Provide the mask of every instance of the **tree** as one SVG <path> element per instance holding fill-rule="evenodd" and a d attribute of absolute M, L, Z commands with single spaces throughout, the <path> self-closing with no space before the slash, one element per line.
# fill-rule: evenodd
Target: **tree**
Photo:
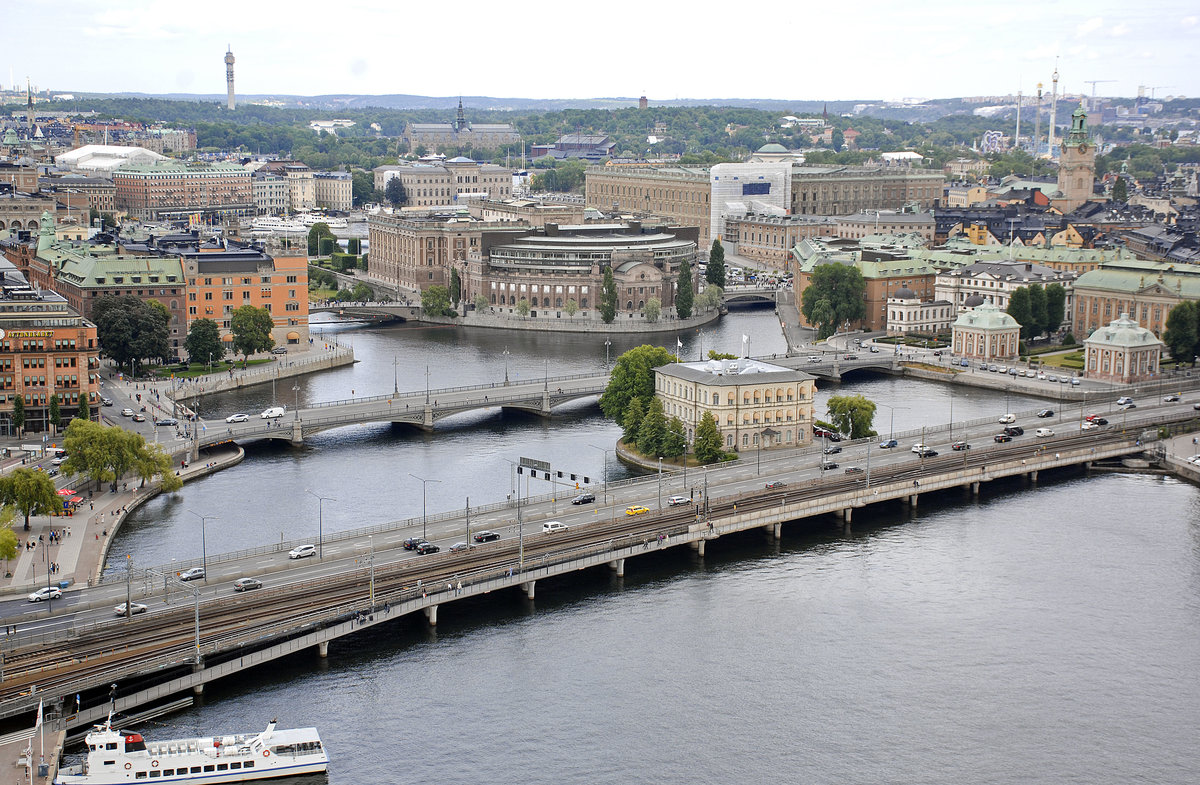
<path fill-rule="evenodd" d="M 18 393 L 14 396 L 13 403 L 12 420 L 14 429 L 19 432 L 23 429 L 25 422 L 25 404 L 23 394 Z"/>
<path fill-rule="evenodd" d="M 515 307 L 518 315 L 523 318 L 528 316 L 531 310 L 531 306 L 529 300 L 526 298 L 521 298 L 517 303 Z"/>
<path fill-rule="evenodd" d="M 46 473 L 29 468 L 18 468 L 0 478 L 0 502 L 11 505 L 24 516 L 24 530 L 30 530 L 29 519 L 31 515 L 48 515 L 61 508 L 61 499 L 58 495 L 54 481 Z"/>
<path fill-rule="evenodd" d="M 648 299 L 643 307 L 642 312 L 647 321 L 652 322 L 656 322 L 661 315 L 661 301 L 656 297 L 652 297 Z"/>
<path fill-rule="evenodd" d="M 675 299 L 676 314 L 682 319 L 689 318 L 692 314 L 694 299 L 694 292 L 691 267 L 686 258 L 681 264 L 678 276 L 678 287 Z"/>
<path fill-rule="evenodd" d="M 88 396 L 86 393 L 80 396 L 77 417 L 86 420 L 90 420 L 90 405 Z"/>
<path fill-rule="evenodd" d="M 332 231 L 326 223 L 322 222 L 316 222 L 310 228 L 307 241 L 309 256 L 315 256 L 320 255 L 320 241 L 322 237 L 334 237 Z"/>
<path fill-rule="evenodd" d="M 655 392 L 653 368 L 677 362 L 678 358 L 663 348 L 647 345 L 642 345 L 626 352 L 617 358 L 611 376 L 610 381 L 600 399 L 600 406 L 605 415 L 614 421 L 623 422 L 626 409 L 634 398 L 648 400 L 654 396 Z"/>
<path fill-rule="evenodd" d="M 322 257 L 331 257 L 335 252 L 337 245 L 336 237 L 332 235 L 318 237 L 318 255 Z"/>
<path fill-rule="evenodd" d="M 700 295 L 699 302 L 701 306 L 710 310 L 719 307 L 722 301 L 724 292 L 722 287 L 710 283 Z"/>
<path fill-rule="evenodd" d="M 1196 355 L 1196 346 L 1200 337 L 1200 308 L 1197 308 L 1197 302 L 1185 301 L 1174 306 L 1168 314 L 1162 339 L 1174 359 L 1179 362 L 1193 362 Z"/>
<path fill-rule="evenodd" d="M 666 433 L 666 422 L 664 410 L 661 399 L 656 396 L 650 399 L 639 429 L 637 439 L 637 448 L 639 452 L 648 457 L 660 456 Z"/>
<path fill-rule="evenodd" d="M 1021 326 L 1021 337 L 1026 340 L 1032 338 L 1035 332 L 1041 325 L 1035 321 L 1033 314 L 1031 300 L 1028 287 L 1020 287 L 1011 294 L 1007 311 Z"/>
<path fill-rule="evenodd" d="M 232 344 L 234 352 L 242 354 L 245 361 L 250 353 L 265 352 L 272 348 L 275 343 L 272 333 L 274 322 L 270 312 L 263 308 L 246 305 L 233 310 L 230 322 L 230 329 L 233 336 Z"/>
<path fill-rule="evenodd" d="M 407 196 L 406 191 L 399 177 L 393 177 L 387 181 L 384 191 L 384 197 L 394 208 L 407 202 Z"/>
<path fill-rule="evenodd" d="M 1111 195 L 1111 201 L 1122 204 L 1128 202 L 1128 196 L 1127 185 L 1123 177 L 1118 176 L 1113 185 Z"/>
<path fill-rule="evenodd" d="M 356 256 L 361 253 L 361 238 L 350 238 L 347 243 L 347 253 Z"/>
<path fill-rule="evenodd" d="M 709 285 L 725 288 L 726 284 L 726 272 L 724 260 L 724 249 L 719 237 L 712 241 L 706 269 L 706 281 Z"/>
<path fill-rule="evenodd" d="M 818 338 L 823 339 L 833 335 L 843 323 L 861 321 L 866 315 L 864 300 L 866 284 L 859 270 L 852 266 L 835 262 L 817 265 L 813 270 L 809 285 L 803 292 L 801 310 L 810 323 L 818 325 Z"/>
<path fill-rule="evenodd" d="M 621 422 L 623 433 L 622 440 L 630 446 L 634 446 L 645 414 L 645 406 L 641 397 L 635 397 L 629 403 L 623 415 Z"/>
<path fill-rule="evenodd" d="M 714 360 L 735 360 L 739 358 L 736 354 L 718 352 L 715 350 L 710 349 L 707 354 L 707 358 Z"/>
<path fill-rule="evenodd" d="M 461 299 L 461 280 L 457 268 L 451 266 L 451 277 L 449 291 L 449 297 L 452 303 L 457 306 Z"/>
<path fill-rule="evenodd" d="M 226 348 L 224 343 L 221 339 L 219 326 L 216 321 L 206 318 L 201 318 L 194 321 L 188 332 L 185 342 L 184 348 L 190 363 L 205 363 L 212 359 L 220 360 L 223 356 Z"/>
<path fill-rule="evenodd" d="M 713 415 L 711 411 L 706 410 L 701 417 L 696 429 L 693 449 L 697 460 L 702 464 L 708 464 L 720 461 L 724 458 L 723 446 L 720 433 Z"/>
<path fill-rule="evenodd" d="M 11 577 L 11 573 L 8 569 L 8 561 L 14 558 L 18 555 L 19 545 L 18 537 L 11 527 L 12 512 L 11 508 L 6 508 L 5 511 L 10 521 L 0 527 L 0 559 L 4 560 L 5 566 L 6 577 Z"/>
<path fill-rule="evenodd" d="M 97 326 L 97 332 L 104 354 L 112 359 L 120 366 L 141 361 L 169 362 L 171 355 L 169 340 L 169 313 L 164 318 L 164 310 L 133 296 L 99 297 L 93 305 L 92 320 Z"/>
<path fill-rule="evenodd" d="M 422 291 L 421 300 L 423 312 L 432 316 L 445 316 L 454 312 L 450 299 L 450 291 L 444 286 L 431 286 Z"/>
<path fill-rule="evenodd" d="M 679 417 L 674 416 L 668 423 L 660 451 L 663 457 L 674 458 L 686 455 L 687 446 L 685 427 Z"/>
<path fill-rule="evenodd" d="M 51 425 L 56 429 L 61 425 L 61 414 L 58 394 L 52 394 L 48 400 L 48 418 Z"/>
<path fill-rule="evenodd" d="M 861 395 L 832 395 L 827 402 L 827 409 L 830 420 L 838 432 L 847 435 L 853 440 L 877 435 L 872 428 L 873 420 L 877 408 L 875 403 Z"/>
<path fill-rule="evenodd" d="M 600 305 L 600 315 L 605 324 L 614 322 L 618 298 L 615 281 L 611 267 L 604 267 Z"/>
<path fill-rule="evenodd" d="M 489 302 L 486 296 L 482 294 L 479 294 L 474 298 L 474 302 L 476 310 L 481 312 L 489 307 Z"/>
<path fill-rule="evenodd" d="M 569 298 L 564 305 L 564 309 L 569 317 L 573 317 L 580 311 L 577 301 L 573 298 Z"/>
<path fill-rule="evenodd" d="M 1060 283 L 1051 283 L 1045 287 L 1045 320 L 1043 325 L 1046 332 L 1053 332 L 1059 329 L 1065 319 L 1066 290 Z"/>
<path fill-rule="evenodd" d="M 1034 328 L 1035 332 L 1033 338 L 1046 332 L 1047 317 L 1046 300 L 1045 291 L 1041 285 L 1029 285 L 1029 292 L 1031 316 L 1035 324 Z"/>
<path fill-rule="evenodd" d="M 360 207 L 364 204 L 369 202 L 374 201 L 374 192 L 373 173 L 359 169 L 355 169 L 351 171 L 352 189 L 352 198 L 354 207 Z"/>

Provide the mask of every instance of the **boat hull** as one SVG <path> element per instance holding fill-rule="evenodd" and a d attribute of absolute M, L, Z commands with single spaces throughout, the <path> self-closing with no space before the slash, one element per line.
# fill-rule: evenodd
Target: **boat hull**
<path fill-rule="evenodd" d="M 301 775 L 327 772 L 328 765 L 327 761 L 300 763 L 236 771 L 190 773 L 167 776 L 137 778 L 134 769 L 81 774 L 60 773 L 55 780 L 55 785 L 124 785 L 128 783 L 149 783 L 153 782 L 170 783 L 202 782 L 217 785 L 268 780 Z"/>

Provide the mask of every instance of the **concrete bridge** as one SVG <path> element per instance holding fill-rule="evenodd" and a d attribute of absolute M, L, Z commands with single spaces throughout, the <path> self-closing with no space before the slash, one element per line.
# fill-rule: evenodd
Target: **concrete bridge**
<path fill-rule="evenodd" d="M 780 291 L 777 286 L 759 285 L 733 285 L 725 288 L 723 298 L 726 305 L 730 306 L 762 304 L 768 303 L 772 304 L 776 302 Z"/>
<path fill-rule="evenodd" d="M 419 321 L 422 311 L 420 305 L 408 305 L 396 302 L 379 303 L 332 303 L 328 305 L 314 306 L 310 305 L 309 313 L 332 313 L 345 319 L 357 321 L 383 323 L 395 321 Z"/>

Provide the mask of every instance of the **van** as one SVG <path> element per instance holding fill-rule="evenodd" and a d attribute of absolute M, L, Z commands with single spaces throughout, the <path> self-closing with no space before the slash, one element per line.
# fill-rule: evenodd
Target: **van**
<path fill-rule="evenodd" d="M 1035 432 L 1035 436 L 1039 438 L 1051 437 L 1054 436 L 1054 432 L 1052 429 L 1043 427 L 1044 428 L 1038 428 Z"/>
<path fill-rule="evenodd" d="M 261 412 L 260 417 L 264 419 L 275 419 L 283 417 L 285 412 L 284 407 L 271 407 Z"/>
<path fill-rule="evenodd" d="M 550 533 L 567 531 L 568 527 L 560 521 L 550 521 L 543 524 L 542 529 L 542 533 Z"/>

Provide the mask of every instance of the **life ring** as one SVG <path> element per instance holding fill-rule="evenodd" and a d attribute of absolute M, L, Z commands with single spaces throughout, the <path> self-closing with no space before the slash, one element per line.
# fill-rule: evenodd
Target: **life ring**
<path fill-rule="evenodd" d="M 263 757 L 266 758 L 270 756 L 270 752 L 271 751 L 264 749 L 263 753 Z"/>
<path fill-rule="evenodd" d="M 125 765 L 125 769 L 128 770 L 132 768 L 132 764 L 128 762 Z"/>
<path fill-rule="evenodd" d="M 151 765 L 153 768 L 157 768 L 159 765 L 159 761 L 157 760 L 152 760 Z"/>

